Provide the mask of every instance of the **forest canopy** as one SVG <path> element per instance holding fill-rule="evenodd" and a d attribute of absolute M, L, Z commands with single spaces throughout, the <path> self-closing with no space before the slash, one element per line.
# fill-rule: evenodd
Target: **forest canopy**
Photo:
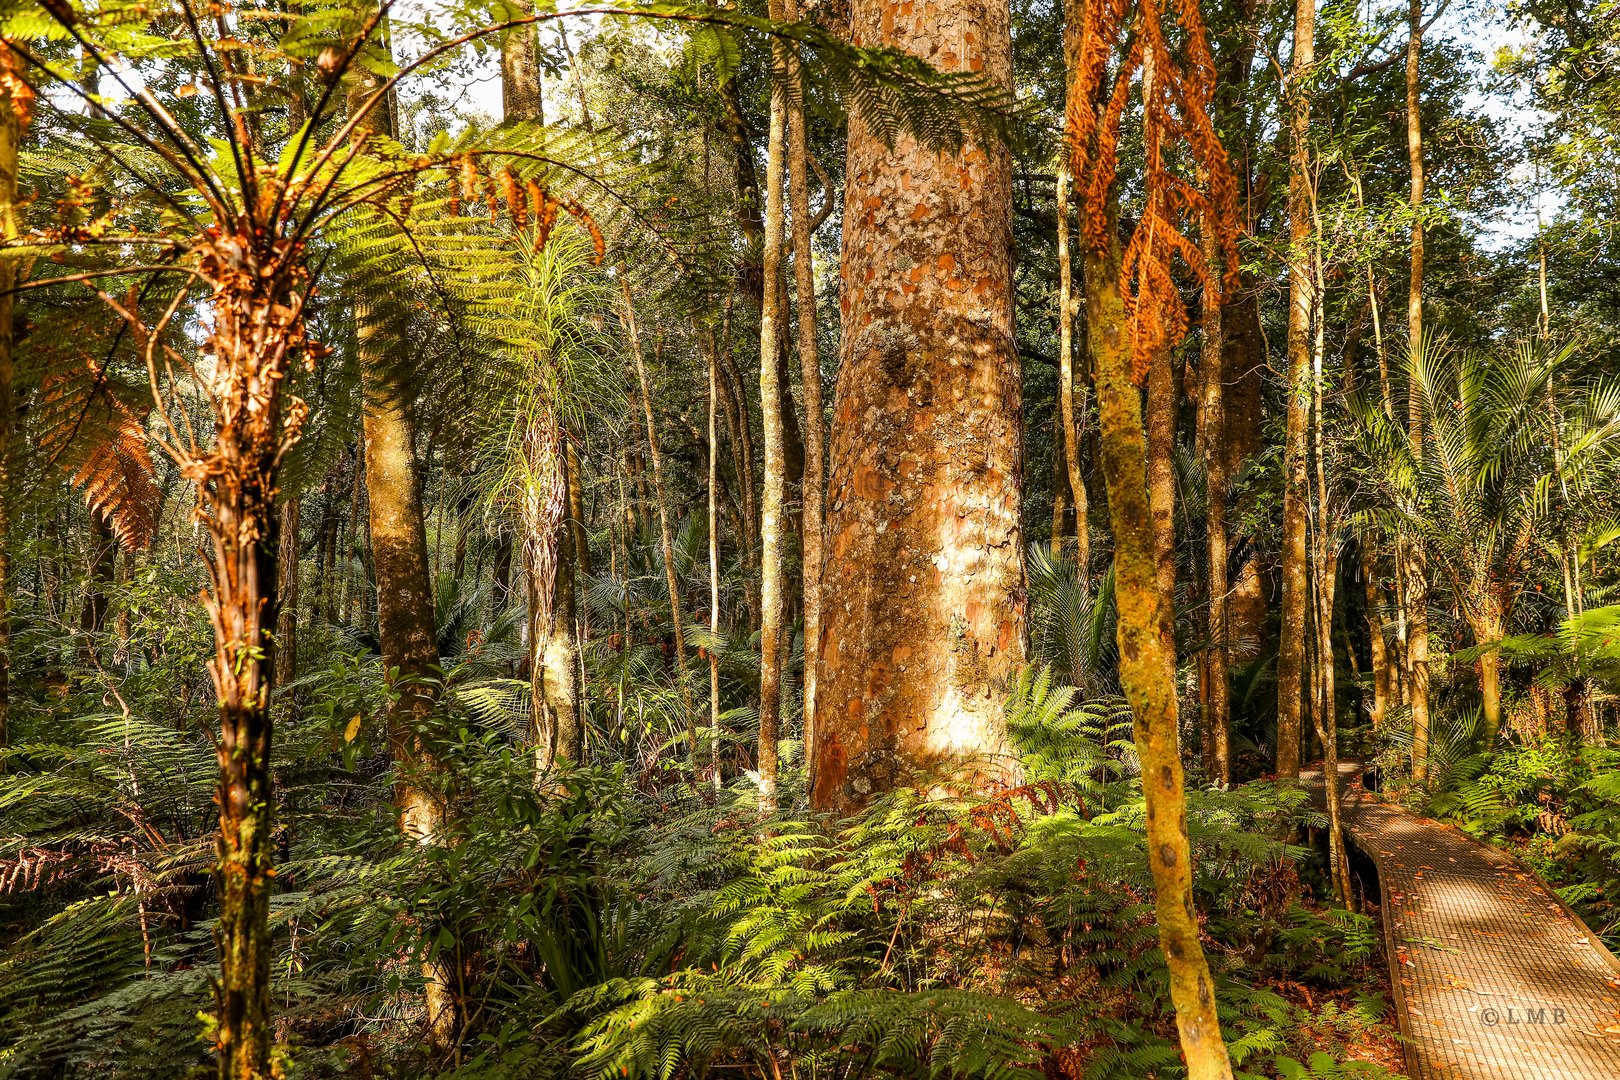
<path fill-rule="evenodd" d="M 559 6 L 519 0 L 0 0 L 0 1077 L 870 1078 L 1402 1077 L 1418 1062 L 1388 881 L 1347 819 L 1364 805 L 1456 826 L 1534 870 L 1581 932 L 1620 945 L 1620 381 L 1620 11 L 1613 0 L 1270 4 L 1261 0 L 838 0 Z"/>

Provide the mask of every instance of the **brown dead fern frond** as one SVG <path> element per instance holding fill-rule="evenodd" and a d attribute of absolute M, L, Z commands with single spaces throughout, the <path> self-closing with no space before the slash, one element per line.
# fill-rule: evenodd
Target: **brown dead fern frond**
<path fill-rule="evenodd" d="M 141 395 L 108 378 L 95 362 L 81 359 L 78 363 L 60 364 L 48 372 L 41 384 L 39 399 L 41 422 L 37 432 L 47 459 L 59 462 L 74 485 L 83 488 L 88 509 L 103 518 L 126 551 L 145 548 L 155 534 L 160 497 L 141 404 Z"/>
<path fill-rule="evenodd" d="M 1065 138 L 1070 169 L 1082 193 L 1082 242 L 1095 252 L 1113 252 L 1111 203 L 1118 173 L 1118 137 L 1135 88 L 1140 91 L 1145 159 L 1143 209 L 1119 259 L 1120 290 L 1129 320 L 1134 375 L 1141 382 L 1155 354 L 1178 343 L 1189 330 L 1190 318 L 1174 276 L 1177 262 L 1205 289 L 1221 297 L 1235 287 L 1239 268 L 1237 242 L 1241 232 L 1237 182 L 1212 120 L 1215 69 L 1198 0 L 1158 0 L 1145 0 L 1133 7 L 1127 0 L 1082 0 L 1070 50 L 1071 66 Z M 1213 228 L 1222 267 L 1211 267 L 1190 235 L 1197 228 Z M 1108 80 L 1110 63 L 1118 59 L 1111 84 Z"/>

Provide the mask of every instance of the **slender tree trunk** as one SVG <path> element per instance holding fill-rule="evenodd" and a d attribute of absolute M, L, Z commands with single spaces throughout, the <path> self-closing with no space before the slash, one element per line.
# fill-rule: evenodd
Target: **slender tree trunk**
<path fill-rule="evenodd" d="M 1323 748 L 1323 766 L 1329 821 L 1329 854 L 1336 895 L 1347 906 L 1353 904 L 1341 816 L 1341 794 L 1338 781 L 1337 714 L 1334 649 L 1332 635 L 1337 577 L 1338 525 L 1328 486 L 1325 455 L 1324 370 L 1323 265 L 1320 253 L 1320 220 L 1315 216 L 1313 199 L 1314 264 L 1312 309 L 1316 316 L 1314 342 L 1311 356 L 1316 515 L 1315 554 L 1312 579 L 1314 587 L 1318 703 L 1313 712 L 1317 734 Z"/>
<path fill-rule="evenodd" d="M 1167 964 L 1181 1045 L 1191 1080 L 1229 1080 L 1232 1073 L 1216 1010 L 1213 983 L 1201 944 L 1192 890 L 1191 853 L 1187 833 L 1184 776 L 1180 757 L 1174 655 L 1165 645 L 1161 607 L 1169 602 L 1160 592 L 1155 530 L 1148 490 L 1148 465 L 1139 392 L 1132 378 L 1124 308 L 1118 290 L 1117 255 L 1087 251 L 1085 272 L 1088 314 L 1102 438 L 1102 462 L 1114 535 L 1120 681 L 1132 710 L 1147 809 L 1147 841 L 1155 889 L 1155 908 L 1160 942 Z"/>
<path fill-rule="evenodd" d="M 362 387 L 362 448 L 370 541 L 376 573 L 379 638 L 384 669 L 389 673 L 391 698 L 388 714 L 388 738 L 401 775 L 394 791 L 400 826 L 406 837 L 421 845 L 442 842 L 444 812 L 439 800 L 421 781 L 435 766 L 427 735 L 436 713 L 435 670 L 439 660 L 435 635 L 434 595 L 430 578 L 420 480 L 417 467 L 409 390 L 386 377 L 385 341 L 368 311 L 358 305 L 354 311 Z M 440 961 L 423 963 L 426 1021 L 429 1041 L 440 1053 L 452 1046 L 459 1030 L 459 1009 L 448 972 Z M 375 92 L 378 76 L 364 71 L 348 90 L 351 111 Z M 360 125 L 366 135 L 389 135 L 386 115 L 374 113 Z"/>
<path fill-rule="evenodd" d="M 1224 435 L 1225 467 L 1230 478 L 1262 448 L 1262 375 L 1269 364 L 1258 309 L 1258 291 L 1251 275 L 1244 273 L 1237 297 L 1223 305 L 1222 317 L 1225 431 Z M 1258 536 L 1237 537 L 1231 548 L 1242 555 L 1230 574 L 1230 594 L 1226 605 L 1227 639 L 1230 657 L 1251 658 L 1264 649 L 1270 605 L 1260 567 Z M 1254 493 L 1245 492 L 1236 507 L 1235 520 L 1253 520 Z"/>
<path fill-rule="evenodd" d="M 688 677 L 684 622 L 667 498 L 663 481 L 662 464 L 649 383 L 628 278 L 621 279 L 624 303 L 625 325 L 635 363 L 646 432 L 660 532 L 661 549 L 671 610 L 677 682 L 686 720 L 689 756 L 696 753 L 696 712 Z"/>
<path fill-rule="evenodd" d="M 364 424 L 362 418 L 362 426 L 354 448 L 354 468 L 349 511 L 343 547 L 345 594 L 342 601 L 340 615 L 343 622 L 351 625 L 359 622 L 359 613 L 363 610 L 366 585 L 363 553 L 365 518 L 365 445 Z"/>
<path fill-rule="evenodd" d="M 284 698 L 281 713 L 283 719 L 296 718 L 295 706 L 290 687 L 297 677 L 297 638 L 299 607 L 299 554 L 301 498 L 295 494 L 283 499 L 280 507 L 278 564 L 278 592 L 280 603 L 276 628 L 277 654 L 275 682 Z"/>
<path fill-rule="evenodd" d="M 1212 289 L 1205 288 L 1202 326 L 1199 443 L 1207 481 L 1206 532 L 1207 536 L 1208 644 L 1206 651 L 1207 708 L 1205 720 L 1213 756 L 1206 771 L 1222 784 L 1231 784 L 1229 684 L 1226 619 L 1228 541 L 1226 521 L 1226 503 L 1229 484 L 1223 442 L 1225 431 L 1222 305 Z M 1214 275 L 1218 264 L 1218 245 L 1212 230 L 1205 227 L 1202 242 L 1204 256 Z"/>
<path fill-rule="evenodd" d="M 1299 772 L 1299 746 L 1304 712 L 1304 655 L 1308 585 L 1306 540 L 1308 425 L 1311 389 L 1310 331 L 1314 290 L 1310 265 L 1312 227 L 1309 154 L 1310 88 L 1314 64 L 1315 0 L 1296 0 L 1292 66 L 1288 82 L 1291 134 L 1288 211 L 1290 221 L 1288 355 L 1288 391 L 1285 444 L 1282 561 L 1282 618 L 1278 659 L 1277 776 L 1297 779 Z"/>
<path fill-rule="evenodd" d="M 1407 118 L 1408 151 L 1411 174 L 1410 207 L 1412 213 L 1410 274 L 1408 298 L 1408 341 L 1414 359 L 1424 347 L 1423 316 L 1424 228 L 1422 220 L 1424 175 L 1420 105 L 1420 63 L 1422 43 L 1422 0 L 1409 0 L 1409 38 L 1406 61 Z M 1407 609 L 1407 641 L 1406 658 L 1413 725 L 1412 776 L 1419 784 L 1426 780 L 1430 732 L 1429 699 L 1429 634 L 1428 630 L 1426 554 L 1418 543 L 1405 544 L 1405 569 Z M 1414 386 L 1409 394 L 1409 433 L 1416 459 L 1423 460 L 1423 421 L 1421 396 Z"/>
<path fill-rule="evenodd" d="M 1050 546 L 1054 558 L 1062 558 L 1067 506 L 1068 479 L 1066 474 L 1061 443 L 1061 432 L 1054 431 L 1053 447 L 1053 507 L 1050 530 Z M 1056 417 L 1054 427 L 1061 425 L 1061 417 Z"/>
<path fill-rule="evenodd" d="M 0 752 L 10 747 L 9 714 L 11 597 L 14 589 L 11 572 L 10 533 L 13 515 L 14 464 L 11 457 L 15 424 L 13 338 L 14 289 L 21 273 L 16 257 L 0 254 Z M 12 77 L 0 85 L 0 243 L 10 244 L 21 234 L 17 213 L 19 151 L 24 119 L 32 102 L 13 97 L 13 90 L 22 84 Z M 14 63 L 10 49 L 0 45 L 0 67 L 8 68 Z M 6 759 L 0 755 L 0 774 L 6 770 Z"/>
<path fill-rule="evenodd" d="M 1342 800 L 1338 782 L 1337 717 L 1334 652 L 1332 638 L 1332 626 L 1336 587 L 1337 563 L 1336 544 L 1326 528 L 1319 528 L 1314 571 L 1315 619 L 1318 707 L 1313 710 L 1317 735 L 1323 747 L 1323 769 L 1329 821 L 1329 856 L 1334 890 L 1340 901 L 1348 905 L 1353 903 L 1342 823 Z M 1319 511 L 1325 519 L 1328 510 L 1325 504 L 1319 504 Z"/>
<path fill-rule="evenodd" d="M 574 567 L 580 576 L 588 578 L 593 571 L 586 520 L 581 462 L 576 439 L 571 437 L 566 440 L 565 447 L 568 492 L 569 526 L 572 534 Z M 588 625 L 583 623 L 583 611 L 581 640 L 588 639 Z"/>
<path fill-rule="evenodd" d="M 1063 470 L 1075 509 L 1076 562 L 1083 580 L 1089 584 L 1090 557 L 1088 496 L 1081 468 L 1080 433 L 1076 415 L 1084 412 L 1076 409 L 1075 390 L 1073 324 L 1077 304 L 1073 288 L 1073 266 L 1070 248 L 1069 217 L 1069 196 L 1070 178 L 1066 160 L 1059 165 L 1056 184 L 1058 225 L 1057 232 L 1057 249 L 1059 277 L 1059 417 L 1061 432 Z"/>
<path fill-rule="evenodd" d="M 764 478 L 761 521 L 761 671 L 759 716 L 758 767 L 761 813 L 770 814 L 776 810 L 778 771 L 778 745 L 783 667 L 782 623 L 784 610 L 783 517 L 786 494 L 786 467 L 778 341 L 783 310 L 781 259 L 783 243 L 783 183 L 787 89 L 779 79 L 772 82 L 764 200 L 763 281 L 760 328 L 760 386 L 763 424 Z M 774 41 L 775 63 L 780 68 L 789 49 L 784 43 Z M 769 8 L 773 19 L 785 18 L 783 0 L 773 0 Z"/>
<path fill-rule="evenodd" d="M 726 415 L 731 426 L 732 444 L 736 457 L 744 526 L 741 543 L 746 572 L 744 578 L 744 601 L 751 620 L 758 622 L 760 603 L 757 581 L 759 550 L 759 512 L 757 502 L 756 457 L 745 383 L 732 358 L 728 318 L 724 320 L 719 352 L 720 370 L 730 407 Z"/>
<path fill-rule="evenodd" d="M 92 508 L 89 514 L 90 563 L 86 581 L 86 588 L 80 615 L 81 651 L 87 664 L 94 665 L 99 661 L 99 651 L 96 637 L 104 629 L 109 603 L 106 589 L 114 580 L 117 543 L 112 528 L 103 515 Z"/>
<path fill-rule="evenodd" d="M 1365 590 L 1366 617 L 1368 626 L 1370 663 L 1373 682 L 1373 701 L 1370 718 L 1374 731 L 1381 730 L 1387 714 L 1390 697 L 1390 663 L 1384 630 L 1383 607 L 1383 591 L 1380 585 L 1377 555 L 1367 540 L 1359 543 L 1362 576 Z"/>
<path fill-rule="evenodd" d="M 707 414 L 708 454 L 707 502 L 708 518 L 708 559 L 710 594 L 709 626 L 711 641 L 708 651 L 709 669 L 710 728 L 712 781 L 717 792 L 724 788 L 719 656 L 721 592 L 720 585 L 720 562 L 717 423 L 719 382 L 717 344 L 711 331 L 706 338 L 706 351 L 708 386 Z"/>
<path fill-rule="evenodd" d="M 891 148 L 855 104 L 850 115 L 844 205 L 842 354 L 831 431 L 825 595 L 837 599 L 823 611 L 813 805 L 848 810 L 895 786 L 934 776 L 954 789 L 979 788 L 1016 774 L 1007 741 L 1003 702 L 1025 655 L 1025 599 L 1021 523 L 1020 366 L 1013 336 L 1011 160 L 1003 146 L 969 144 L 955 153 L 935 153 L 901 134 Z M 914 11 L 879 0 L 854 0 L 851 40 L 915 51 L 949 71 L 976 71 L 1002 87 L 1011 87 L 1010 15 L 1007 0 L 948 0 Z"/>
<path fill-rule="evenodd" d="M 791 47 L 783 48 L 788 72 L 787 117 L 789 195 L 797 309 L 797 341 L 803 398 L 805 458 L 801 484 L 802 514 L 803 641 L 803 738 L 806 749 L 814 745 L 821 631 L 822 590 L 821 584 L 825 534 L 825 432 L 821 366 L 817 341 L 817 306 L 811 247 L 807 134 L 798 53 Z M 784 0 L 784 17 L 790 21 L 801 18 L 800 0 Z M 807 763 L 813 771 L 814 760 L 807 755 Z M 830 201 L 833 193 L 829 189 L 824 196 Z"/>

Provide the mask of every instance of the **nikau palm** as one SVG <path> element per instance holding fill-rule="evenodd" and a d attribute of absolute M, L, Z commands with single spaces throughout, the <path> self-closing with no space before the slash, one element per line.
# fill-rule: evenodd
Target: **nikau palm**
<path fill-rule="evenodd" d="M 1574 373 L 1575 346 L 1552 347 L 1540 340 L 1486 351 L 1457 349 L 1433 340 L 1407 358 L 1412 416 L 1421 420 L 1421 447 L 1384 411 L 1368 401 L 1358 402 L 1359 444 L 1373 485 L 1374 503 L 1364 516 L 1405 542 L 1419 544 L 1430 553 L 1430 567 L 1447 584 L 1477 645 L 1491 646 L 1503 639 L 1523 593 L 1524 582 L 1544 544 L 1555 537 L 1561 491 L 1602 471 L 1620 445 L 1620 386 Z M 1484 746 L 1494 748 L 1501 723 L 1501 660 L 1495 647 L 1478 652 Z"/>

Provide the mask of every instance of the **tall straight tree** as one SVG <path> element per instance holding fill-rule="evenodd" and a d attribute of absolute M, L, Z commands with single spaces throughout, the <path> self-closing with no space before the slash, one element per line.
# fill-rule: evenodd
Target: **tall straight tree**
<path fill-rule="evenodd" d="M 802 525 L 801 533 L 804 670 L 802 690 L 805 746 L 814 744 L 819 659 L 825 517 L 825 439 L 820 361 L 817 343 L 817 308 L 811 248 L 812 221 L 809 209 L 809 155 L 799 56 L 792 47 L 784 47 L 787 102 L 787 155 L 790 211 L 792 223 L 792 252 L 797 309 L 796 322 L 805 419 L 802 425 L 806 453 L 801 481 Z M 799 0 L 783 0 L 783 18 L 793 22 L 801 17 Z M 826 200 L 833 198 L 830 188 L 823 194 Z"/>
<path fill-rule="evenodd" d="M 389 713 L 389 734 L 397 760 L 409 766 L 428 764 L 420 730 L 430 722 L 435 705 L 431 676 L 438 657 L 434 633 L 434 611 L 409 388 L 387 375 L 391 368 L 384 331 L 370 311 L 359 307 L 355 313 L 362 382 L 363 469 L 369 515 L 368 524 L 376 574 L 379 636 L 384 667 L 390 674 L 395 691 Z M 430 842 L 440 831 L 442 812 L 425 788 L 406 780 L 396 790 L 402 829 L 420 842 Z M 358 111 L 380 86 L 380 77 L 358 70 L 348 91 L 351 111 Z M 390 136 L 387 114 L 381 109 L 371 110 L 358 129 L 363 137 Z"/>
<path fill-rule="evenodd" d="M 1425 183 L 1422 139 L 1420 66 L 1423 28 L 1421 0 L 1409 0 L 1409 37 L 1406 58 L 1406 90 L 1407 136 L 1410 171 L 1409 208 L 1412 216 L 1408 300 L 1408 346 L 1413 357 L 1419 357 L 1425 347 L 1423 324 L 1424 234 L 1422 215 Z M 1413 729 L 1412 756 L 1412 778 L 1421 784 L 1426 778 L 1430 729 L 1429 684 L 1428 580 L 1425 554 L 1419 545 L 1412 543 L 1403 546 L 1405 604 L 1407 613 L 1407 645 L 1405 655 Z M 1422 463 L 1424 434 L 1421 396 L 1414 386 L 1409 394 L 1409 436 L 1415 460 Z"/>
<path fill-rule="evenodd" d="M 856 100 L 850 111 L 844 211 L 841 361 L 830 434 L 825 593 L 836 598 L 823 613 L 813 805 L 847 809 L 920 776 L 954 773 L 953 786 L 977 787 L 1009 774 L 1004 696 L 1025 656 L 1025 599 L 1021 524 L 1020 365 L 1013 337 L 1011 159 L 1003 145 L 971 142 L 954 152 L 938 152 L 901 133 L 890 147 Z M 1008 0 L 947 0 L 914 10 L 878 0 L 853 0 L 850 36 L 858 46 L 888 45 L 915 53 L 947 72 L 975 71 L 1002 88 L 1011 86 L 1010 18 Z"/>
<path fill-rule="evenodd" d="M 1305 633 L 1309 593 L 1307 551 L 1307 441 L 1311 396 L 1311 325 L 1315 292 L 1311 272 L 1312 201 L 1309 151 L 1310 87 L 1314 66 L 1315 0 L 1295 0 L 1293 52 L 1286 90 L 1290 129 L 1288 212 L 1290 240 L 1288 262 L 1290 286 L 1287 345 L 1288 379 L 1284 456 L 1284 492 L 1282 554 L 1282 604 L 1277 676 L 1277 724 L 1276 771 L 1278 778 L 1297 778 L 1304 711 Z"/>
<path fill-rule="evenodd" d="M 1089 582 L 1090 559 L 1088 495 L 1081 468 L 1080 449 L 1080 429 L 1076 418 L 1084 411 L 1076 409 L 1074 359 L 1074 319 L 1078 302 L 1075 297 L 1069 222 L 1069 201 L 1070 179 L 1067 160 L 1060 162 L 1056 176 L 1057 250 L 1059 275 L 1059 420 L 1061 427 L 1062 475 L 1073 501 L 1075 514 L 1076 560 L 1082 579 Z M 1060 528 L 1055 519 L 1054 529 L 1055 535 Z"/>
<path fill-rule="evenodd" d="M 635 367 L 648 451 L 652 466 L 653 491 L 658 517 L 662 559 L 669 598 L 677 684 L 688 727 L 687 737 L 689 752 L 696 753 L 696 722 L 695 706 L 688 677 L 684 615 L 675 560 L 674 540 L 653 403 L 651 383 L 648 377 L 633 297 L 628 278 L 621 268 L 621 281 L 624 325 Z"/>
<path fill-rule="evenodd" d="M 763 291 L 760 322 L 760 384 L 763 437 L 763 493 L 761 509 L 761 669 L 757 768 L 761 811 L 769 814 L 776 809 L 778 770 L 778 740 L 784 655 L 782 625 L 785 611 L 784 536 L 784 510 L 787 472 L 780 350 L 785 304 L 782 256 L 784 233 L 783 181 L 785 161 L 786 87 L 780 79 L 773 80 L 770 106 L 764 203 L 763 261 Z M 783 0 L 772 0 L 769 9 L 772 19 L 784 18 Z M 773 42 L 776 66 L 781 67 L 787 46 Z"/>
<path fill-rule="evenodd" d="M 9 746 L 10 600 L 12 591 L 10 552 L 13 474 L 11 447 L 15 423 L 13 341 L 14 288 L 18 279 L 18 260 L 13 256 L 0 254 L 0 751 Z M 22 134 L 32 109 L 32 95 L 21 80 L 10 76 L 0 80 L 0 243 L 13 243 L 20 233 L 17 212 L 19 151 Z M 12 51 L 0 42 L 0 74 L 9 76 L 14 61 Z M 6 761 L 0 757 L 0 771 L 4 771 Z"/>
<path fill-rule="evenodd" d="M 1207 712 L 1203 720 L 1211 732 L 1207 744 L 1213 751 L 1213 760 L 1205 763 L 1206 772 L 1223 784 L 1231 784 L 1229 693 L 1229 656 L 1227 642 L 1228 543 L 1226 505 L 1229 483 L 1226 465 L 1224 389 L 1224 337 L 1222 331 L 1222 301 L 1213 290 L 1206 290 L 1203 302 L 1198 443 L 1206 474 L 1207 589 L 1208 593 L 1206 674 L 1208 682 Z M 1213 229 L 1205 222 L 1201 239 L 1205 260 L 1216 266 L 1220 254 Z"/>
<path fill-rule="evenodd" d="M 389 674 L 392 694 L 388 717 L 389 741 L 402 778 L 394 790 L 400 825 L 407 838 L 423 845 L 442 841 L 443 811 L 439 801 L 421 781 L 421 774 L 435 764 L 424 734 L 436 709 L 433 672 L 438 662 L 433 593 L 429 569 L 422 497 L 416 459 L 411 399 L 407 387 L 388 377 L 390 366 L 384 329 L 369 310 L 357 304 L 354 312 L 362 386 L 362 446 L 356 470 L 363 466 L 370 538 L 377 583 L 378 629 L 384 668 Z M 427 1031 L 430 1044 L 440 1052 L 453 1044 L 459 1013 L 448 973 L 441 963 L 429 959 L 422 964 Z M 350 114 L 361 118 L 356 131 L 361 139 L 392 135 L 389 114 L 381 106 L 362 112 L 383 84 L 379 76 L 358 68 L 347 90 Z"/>

